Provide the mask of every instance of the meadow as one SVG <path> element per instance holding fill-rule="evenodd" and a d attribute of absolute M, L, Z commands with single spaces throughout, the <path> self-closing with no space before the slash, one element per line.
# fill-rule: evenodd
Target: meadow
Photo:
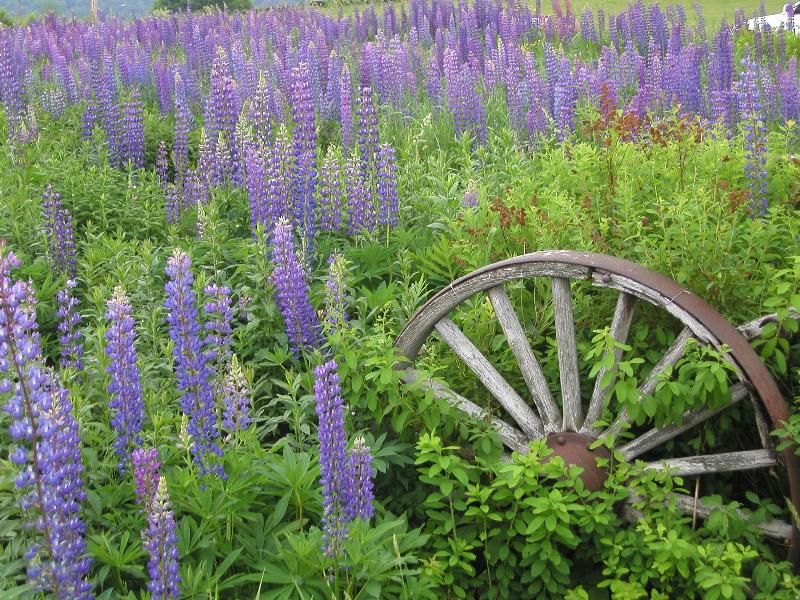
<path fill-rule="evenodd" d="M 73 20 L 51 15 L 0 30 L 0 555 L 0 598 L 514 599 L 519 598 L 798 598 L 800 592 L 794 459 L 800 438 L 800 203 L 800 39 L 782 29 L 750 32 L 724 2 L 701 18 L 681 5 L 636 4 L 574 9 L 555 4 L 542 14 L 526 3 L 414 1 L 339 13 L 305 8 L 150 15 L 137 19 Z M 662 274 L 701 297 L 743 333 L 782 397 L 780 419 L 731 357 L 732 348 L 705 340 L 672 308 L 639 302 L 622 335 L 611 279 L 554 283 L 532 276 L 468 296 L 413 351 L 402 355 L 404 329 L 437 293 L 478 268 L 531 252 L 564 249 L 622 257 Z M 574 433 L 564 378 L 563 298 L 571 301 L 578 410 L 598 461 L 589 468 L 567 463 L 549 442 L 554 434 Z M 529 429 L 515 430 L 515 405 L 496 398 L 501 384 L 539 411 Z M 539 395 L 518 363 L 521 338 L 536 356 L 544 385 Z M 451 342 L 462 337 L 487 357 L 495 376 L 480 375 Z M 515 334 L 499 316 L 508 306 L 522 328 Z M 696 464 L 725 458 L 727 467 L 703 471 Z M 656 430 L 661 442 L 635 451 Z M 585 478 L 597 466 L 599 485 Z"/>

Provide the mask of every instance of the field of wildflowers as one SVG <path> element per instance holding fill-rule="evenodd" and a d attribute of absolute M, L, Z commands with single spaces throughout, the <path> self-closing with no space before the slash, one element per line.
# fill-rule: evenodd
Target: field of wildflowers
<path fill-rule="evenodd" d="M 488 418 L 471 418 L 431 391 L 403 380 L 394 341 L 405 323 L 431 295 L 458 277 L 494 261 L 541 249 L 578 249 L 626 257 L 692 288 L 734 323 L 775 312 L 778 319 L 752 341 L 795 411 L 788 422 L 771 424 L 776 445 L 800 441 L 800 339 L 792 307 L 800 307 L 799 38 L 783 29 L 747 31 L 744 10 L 730 23 L 706 23 L 701 11 L 635 1 L 620 13 L 516 2 L 414 0 L 342 13 L 299 8 L 79 20 L 50 15 L 0 31 L 0 398 L 0 598 L 336 598 L 798 598 L 800 581 L 787 557 L 788 540 L 764 538 L 758 526 L 776 518 L 793 522 L 784 471 L 734 473 L 702 482 L 615 458 L 602 491 L 587 490 L 575 469 L 547 457 L 542 443 L 508 457 Z M 695 346 L 641 406 L 626 400 L 680 331 L 673 319 L 644 308 L 624 345 L 616 347 L 607 330 L 613 305 L 575 289 L 579 366 L 589 386 L 610 350 L 624 359 L 605 406 L 626 408 L 631 438 L 649 422 L 678 423 L 685 410 L 727 405 L 732 375 L 712 350 Z M 740 404 L 669 442 L 669 457 L 748 448 L 762 417 Z M 509 287 L 549 381 L 559 380 L 553 305 L 534 284 Z M 503 411 L 451 351 L 431 338 L 416 366 L 498 415 Z M 466 302 L 456 320 L 501 369 L 514 360 L 487 302 Z M 667 493 L 681 490 L 713 506 L 706 520 L 681 513 Z M 639 497 L 634 522 L 623 519 L 620 502 Z M 508 382 L 525 388 L 518 372 Z"/>

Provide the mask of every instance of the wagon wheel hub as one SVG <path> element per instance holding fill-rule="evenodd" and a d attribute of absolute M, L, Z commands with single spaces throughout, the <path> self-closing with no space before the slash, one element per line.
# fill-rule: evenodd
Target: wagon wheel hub
<path fill-rule="evenodd" d="M 612 455 L 605 446 L 591 447 L 596 439 L 589 436 L 573 432 L 559 432 L 548 434 L 545 444 L 554 451 L 544 459 L 548 462 L 557 456 L 562 458 L 567 466 L 577 465 L 583 469 L 579 476 L 588 490 L 593 491 L 601 490 L 608 476 L 608 470 L 603 466 L 598 465 L 597 458 L 610 459 Z"/>

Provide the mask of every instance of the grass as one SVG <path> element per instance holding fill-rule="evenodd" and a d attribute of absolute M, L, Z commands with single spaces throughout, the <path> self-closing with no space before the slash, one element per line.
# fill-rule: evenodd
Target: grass
<path fill-rule="evenodd" d="M 709 30 L 714 30 L 721 20 L 725 19 L 729 23 L 733 23 L 736 8 L 744 8 L 749 19 L 751 13 L 759 11 L 760 2 L 755 1 L 747 3 L 742 0 L 685 0 L 669 2 L 668 4 L 684 5 L 690 24 L 695 20 L 693 5 L 697 4 L 701 6 Z M 601 7 L 607 15 L 622 12 L 629 4 L 630 0 L 606 0 L 602 2 L 572 2 L 573 11 L 578 15 L 587 7 L 591 8 L 595 13 Z M 771 0 L 765 3 L 767 14 L 781 13 L 784 3 L 779 0 Z M 357 8 L 362 10 L 368 7 L 370 3 L 356 3 L 343 6 L 343 13 L 350 14 Z M 542 0 L 542 8 L 546 15 L 553 12 L 550 0 Z M 404 1 L 392 2 L 398 10 L 408 2 Z M 335 1 L 329 3 L 331 7 L 338 12 L 339 4 Z M 644 0 L 646 4 L 653 4 L 653 0 Z M 663 10 L 668 3 L 660 3 Z M 536 0 L 527 0 L 533 5 Z M 382 6 L 390 3 L 381 3 Z"/>

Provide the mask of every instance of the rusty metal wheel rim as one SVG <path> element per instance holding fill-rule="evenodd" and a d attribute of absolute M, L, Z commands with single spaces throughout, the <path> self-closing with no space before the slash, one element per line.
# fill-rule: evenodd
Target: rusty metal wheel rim
<path fill-rule="evenodd" d="M 728 346 L 728 356 L 749 392 L 765 409 L 773 429 L 789 418 L 789 408 L 772 377 L 742 333 L 700 297 L 671 279 L 627 260 L 597 253 L 557 250 L 551 250 L 522 255 L 486 266 L 456 280 L 429 299 L 412 317 L 398 337 L 395 345 L 408 361 L 401 366 L 407 369 L 410 379 L 416 378 L 411 367 L 427 337 L 436 329 L 450 336 L 464 335 L 459 331 L 453 331 L 447 315 L 467 298 L 479 293 L 493 291 L 510 281 L 532 277 L 591 281 L 593 286 L 620 290 L 620 303 L 624 294 L 663 308 L 683 323 L 692 336 L 715 347 Z M 782 462 L 787 472 L 792 505 L 800 511 L 800 462 L 793 446 L 782 451 Z M 796 566 L 800 557 L 800 537 L 796 523 L 792 523 L 789 558 Z M 585 423 L 577 433 L 583 434 L 592 433 Z M 576 431 L 578 427 L 563 427 L 561 434 Z M 462 410 L 473 411 L 478 408 L 463 404 Z M 510 447 L 515 447 L 506 438 L 504 442 Z M 437 392 L 444 393 L 443 388 L 435 388 Z M 498 309 L 492 296 L 496 314 Z M 555 432 L 545 431 L 545 436 Z M 495 421 L 495 427 L 503 427 Z"/>

